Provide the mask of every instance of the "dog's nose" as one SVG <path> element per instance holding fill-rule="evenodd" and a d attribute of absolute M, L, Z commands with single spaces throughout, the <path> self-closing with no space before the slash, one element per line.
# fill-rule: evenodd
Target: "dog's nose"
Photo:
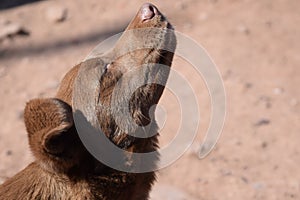
<path fill-rule="evenodd" d="M 153 5 L 149 3 L 144 3 L 146 4 L 143 4 L 140 10 L 141 18 L 143 20 L 147 20 L 151 19 L 158 13 L 157 8 Z"/>

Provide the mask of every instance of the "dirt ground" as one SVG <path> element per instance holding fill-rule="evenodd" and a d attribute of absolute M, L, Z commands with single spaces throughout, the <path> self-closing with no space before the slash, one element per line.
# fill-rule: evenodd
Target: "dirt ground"
<path fill-rule="evenodd" d="M 245 200 L 255 199 L 270 200 L 300 199 L 300 117 L 300 55 L 300 0 L 191 0 L 167 1 L 152 1 L 168 18 L 177 30 L 192 38 L 206 49 L 218 67 L 223 79 L 227 96 L 226 119 L 221 138 L 213 152 L 203 160 L 198 159 L 197 152 L 209 124 L 211 108 L 207 89 L 203 80 L 195 75 L 191 66 L 177 56 L 174 60 L 174 68 L 180 72 L 189 80 L 195 91 L 201 113 L 201 120 L 197 138 L 191 148 L 178 160 L 168 167 L 159 171 L 158 179 L 151 195 L 153 199 Z M 73 66 L 81 60 L 102 40 L 124 29 L 144 1 L 134 0 L 129 1 L 123 0 L 94 0 L 78 1 L 66 0 L 64 1 L 43 1 L 0 10 L 0 23 L 4 24 L 8 21 L 23 26 L 23 33 L 2 38 L 0 42 L 0 122 L 0 182 L 13 175 L 34 160 L 29 150 L 22 115 L 26 101 L 39 97 L 49 97 L 53 96 L 63 75 Z M 178 103 L 167 90 L 161 99 L 161 103 L 167 111 L 167 119 L 161 138 L 161 146 L 167 144 L 177 131 Z"/>

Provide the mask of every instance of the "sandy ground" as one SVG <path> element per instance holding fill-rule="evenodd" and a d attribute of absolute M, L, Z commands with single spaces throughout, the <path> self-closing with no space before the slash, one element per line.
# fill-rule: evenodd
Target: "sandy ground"
<path fill-rule="evenodd" d="M 191 37 L 206 49 L 217 65 L 223 79 L 227 95 L 226 120 L 222 135 L 214 151 L 204 159 L 198 160 L 197 151 L 208 127 L 211 111 L 209 96 L 203 79 L 195 74 L 192 67 L 178 56 L 174 60 L 174 67 L 188 80 L 195 91 L 201 113 L 201 120 L 197 138 L 191 148 L 178 160 L 168 167 L 159 171 L 159 175 L 151 199 L 187 199 L 220 200 L 261 199 L 265 200 L 300 199 L 300 151 L 299 147 L 300 135 L 300 93 L 298 88 L 300 84 L 300 41 L 300 2 L 296 0 L 184 0 L 180 1 L 152 1 L 168 18 L 177 30 Z M 123 30 L 143 2 L 136 0 L 114 0 L 110 1 L 94 0 L 78 1 L 67 0 L 63 1 L 43 1 L 0 11 L 0 22 L 10 21 L 21 25 L 29 32 L 29 36 L 14 36 L 0 41 L 0 122 L 0 182 L 13 175 L 34 160 L 29 150 L 22 115 L 26 101 L 32 98 L 53 96 L 62 77 L 69 69 L 81 60 L 102 40 Z M 167 112 L 167 120 L 161 136 L 161 146 L 166 145 L 177 131 L 178 110 L 179 104 L 168 90 L 161 99 L 161 104 Z M 62 8 L 66 8 L 67 16 L 63 22 L 55 23 L 53 17 L 57 16 Z"/>

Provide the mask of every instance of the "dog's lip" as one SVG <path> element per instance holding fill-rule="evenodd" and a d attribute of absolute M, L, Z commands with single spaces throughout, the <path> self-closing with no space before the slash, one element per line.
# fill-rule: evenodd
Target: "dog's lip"
<path fill-rule="evenodd" d="M 168 22 L 166 28 L 174 31 L 174 27 L 172 26 L 173 25 Z"/>

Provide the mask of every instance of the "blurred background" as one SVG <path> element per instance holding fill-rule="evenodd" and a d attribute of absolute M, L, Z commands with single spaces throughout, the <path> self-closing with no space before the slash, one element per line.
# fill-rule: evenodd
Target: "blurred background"
<path fill-rule="evenodd" d="M 177 1 L 152 1 L 174 26 L 176 30 L 189 36 L 206 49 L 218 67 L 224 82 L 227 97 L 226 120 L 220 140 L 212 153 L 202 161 L 196 156 L 209 124 L 211 108 L 208 91 L 203 80 L 185 60 L 175 56 L 173 67 L 189 81 L 197 96 L 201 117 L 197 139 L 181 158 L 168 167 L 158 172 L 158 178 L 151 195 L 151 199 L 164 199 L 181 200 L 186 199 L 221 200 L 260 199 L 265 200 L 300 199 L 300 115 L 300 55 L 300 0 L 181 0 Z M 86 57 L 97 44 L 106 38 L 122 31 L 134 16 L 144 1 L 136 0 L 93 0 L 77 1 L 67 0 L 61 1 L 47 0 L 43 1 L 31 0 L 0 0 L 0 7 L 0 139 L 0 183 L 22 169 L 33 160 L 27 144 L 27 137 L 23 121 L 23 111 L 26 101 L 39 97 L 53 97 L 61 79 L 68 70 Z M 171 92 L 165 91 L 160 103 L 166 111 L 167 117 L 160 139 L 161 146 L 167 145 L 176 134 L 178 124 L 176 120 L 180 120 L 180 104 Z"/>

